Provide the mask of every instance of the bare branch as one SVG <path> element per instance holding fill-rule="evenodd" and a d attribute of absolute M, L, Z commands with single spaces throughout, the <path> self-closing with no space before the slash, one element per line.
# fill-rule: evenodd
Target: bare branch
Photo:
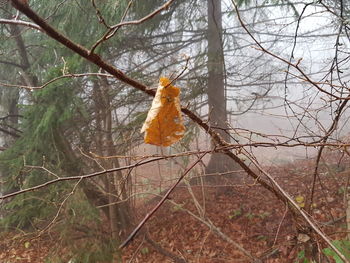
<path fill-rule="evenodd" d="M 27 6 L 18 0 L 11 0 L 13 5 L 41 27 L 48 35 L 91 62 L 113 75 L 119 80 L 134 87 L 144 92 L 149 95 L 154 96 L 155 92 L 149 89 L 144 85 L 126 75 L 121 71 L 105 61 L 99 56 L 90 52 L 85 48 L 75 43 L 60 33 L 52 27 L 43 19 Z M 236 154 L 229 150 L 222 151 L 233 160 L 250 176 L 256 180 L 260 184 L 275 195 L 280 200 L 287 203 L 292 207 L 294 212 L 300 215 L 304 220 L 345 262 L 349 262 L 334 246 L 331 242 L 313 222 L 304 211 L 303 212 L 295 202 L 271 176 L 255 163 L 261 173 L 265 175 L 268 180 L 264 179 L 254 171 L 240 158 Z M 212 138 L 218 146 L 230 146 L 227 142 L 223 140 L 219 134 L 214 131 L 211 127 L 193 112 L 186 108 L 182 108 L 182 112 L 184 113 L 207 132 Z M 334 98 L 338 98 L 338 97 L 322 89 L 315 83 L 300 69 L 299 65 L 292 64 L 305 78 L 308 82 L 324 93 Z M 266 50 L 254 38 L 251 34 L 250 35 L 261 49 L 268 54 L 288 64 L 288 61 Z M 109 172 L 117 171 L 120 167 L 106 171 L 98 172 L 84 176 L 84 177 L 88 178 Z M 69 178 L 76 180 L 80 180 L 82 176 L 71 177 Z M 36 187 L 38 188 L 45 187 L 48 183 Z M 68 177 L 55 180 L 69 180 Z M 234 1 L 233 2 L 237 11 L 238 11 Z M 244 28 L 244 23 L 240 20 L 243 26 Z M 129 166 L 129 168 L 136 167 L 134 166 Z M 20 190 L 17 194 L 22 193 Z M 22 190 L 26 192 L 30 190 Z M 7 197 L 2 197 L 0 200 L 5 198 Z M 56 181 L 51 181 L 51 184 Z M 135 235 L 138 230 L 136 229 Z M 142 223 L 139 227 L 142 227 Z"/>
<path fill-rule="evenodd" d="M 242 27 L 258 47 L 257 50 L 260 50 L 265 53 L 271 56 L 296 69 L 306 80 L 309 83 L 321 92 L 326 94 L 332 98 L 339 100 L 343 99 L 344 98 L 337 96 L 326 90 L 321 88 L 318 84 L 318 83 L 314 81 L 301 69 L 300 65 L 299 65 L 301 60 L 300 60 L 296 63 L 295 64 L 275 54 L 263 47 L 261 43 L 256 39 L 248 29 L 245 24 L 240 15 L 240 13 L 234 0 L 231 0 L 235 9 L 239 21 Z"/>
<path fill-rule="evenodd" d="M 11 197 L 28 192 L 35 191 L 48 186 L 59 182 L 68 181 L 73 181 L 86 179 L 91 178 L 105 174 L 108 174 L 113 172 L 120 171 L 137 167 L 138 166 L 159 160 L 165 159 L 167 157 L 157 157 L 159 158 L 154 158 L 147 160 L 138 162 L 138 163 L 121 167 L 114 168 L 108 169 L 93 173 L 85 175 L 78 176 L 60 177 L 56 179 L 52 180 L 36 186 L 25 189 L 8 194 L 0 196 L 0 200 L 4 200 Z"/>
<path fill-rule="evenodd" d="M 130 25 L 135 25 L 140 24 L 152 18 L 162 11 L 166 9 L 171 5 L 174 0 L 170 0 L 156 10 L 142 18 L 138 20 L 128 21 L 122 22 L 113 26 L 111 26 L 109 30 L 105 33 L 103 37 L 96 42 L 92 47 L 90 51 L 90 54 L 93 53 L 97 46 L 101 44 L 103 41 L 107 40 L 115 35 L 119 29 L 120 28 L 123 26 Z"/>
<path fill-rule="evenodd" d="M 203 153 L 195 162 L 190 165 L 178 179 L 166 193 L 158 203 L 144 218 L 128 237 L 119 247 L 119 248 L 123 248 L 127 246 L 133 239 L 143 226 L 162 205 L 173 191 L 176 187 L 183 179 L 197 164 L 201 162 L 201 161 L 207 153 Z"/>
<path fill-rule="evenodd" d="M 26 89 L 30 91 L 36 90 L 38 89 L 42 89 L 51 84 L 61 79 L 68 78 L 80 78 L 92 76 L 101 77 L 105 77 L 114 78 L 114 76 L 109 74 L 101 73 L 80 73 L 76 74 L 72 73 L 73 74 L 65 74 L 61 76 L 54 78 L 40 86 L 27 86 L 11 84 L 4 83 L 0 83 L 0 85 L 7 87 L 11 87 L 16 88 Z"/>
<path fill-rule="evenodd" d="M 6 24 L 17 25 L 29 27 L 43 32 L 42 28 L 39 26 L 33 23 L 28 22 L 26 21 L 10 19 L 0 19 L 0 24 Z"/>

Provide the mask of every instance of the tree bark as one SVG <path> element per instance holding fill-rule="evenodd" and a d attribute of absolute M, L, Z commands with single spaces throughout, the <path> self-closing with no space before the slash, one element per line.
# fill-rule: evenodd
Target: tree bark
<path fill-rule="evenodd" d="M 107 193 L 108 205 L 108 215 L 112 237 L 119 241 L 121 233 L 125 232 L 127 228 L 131 226 L 131 221 L 130 202 L 126 201 L 128 196 L 127 189 L 127 184 L 124 180 L 121 172 L 116 172 L 108 175 L 104 180 L 104 186 Z M 113 125 L 111 105 L 111 99 L 109 93 L 109 88 L 108 81 L 102 78 L 99 82 L 94 84 L 94 95 L 97 129 L 96 144 L 99 155 L 113 156 L 118 154 L 114 146 L 113 133 Z M 114 159 L 107 159 L 101 161 L 106 169 L 120 166 L 118 159 L 112 158 Z"/>
<path fill-rule="evenodd" d="M 0 117 L 4 117 L 0 121 L 0 132 L 2 133 L 2 137 L 0 141 L 1 147 L 7 148 L 15 142 L 20 136 L 20 131 L 18 130 L 19 118 L 19 113 L 18 102 L 20 97 L 20 93 L 19 89 L 5 89 L 0 92 Z M 23 38 L 22 39 L 21 32 L 17 25 L 10 25 L 10 33 L 16 44 L 19 57 L 18 58 L 19 62 L 15 64 L 20 66 L 22 82 L 27 85 L 33 85 L 35 79 L 33 75 L 29 73 L 30 66 L 28 55 Z M 3 192 L 6 194 L 19 190 L 18 186 Z M 5 174 L 0 174 L 0 178 L 6 176 Z M 0 192 L 4 191 L 0 187 Z"/>
<path fill-rule="evenodd" d="M 207 89 L 209 113 L 209 121 L 210 125 L 226 142 L 230 142 L 229 128 L 227 122 L 226 96 L 225 91 L 225 76 L 222 34 L 222 23 L 221 0 L 207 0 L 207 5 L 208 29 L 207 33 L 208 49 L 207 53 L 208 85 Z M 225 154 L 217 153 L 213 153 L 209 162 L 206 168 L 206 174 L 208 174 L 205 180 L 209 183 L 216 183 L 221 180 L 222 182 L 223 176 L 215 175 L 210 174 L 224 173 L 226 174 L 224 177 L 233 176 L 225 173 L 230 171 L 237 170 L 238 166 L 229 158 Z"/>

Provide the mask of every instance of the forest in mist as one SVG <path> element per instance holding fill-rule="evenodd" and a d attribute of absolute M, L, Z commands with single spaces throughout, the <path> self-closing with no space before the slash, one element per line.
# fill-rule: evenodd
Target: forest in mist
<path fill-rule="evenodd" d="M 63 0 L 0 0 L 0 262 L 50 263 L 185 262 L 256 262 L 330 263 L 350 262 L 350 140 L 349 108 L 350 92 L 350 0 Z"/>

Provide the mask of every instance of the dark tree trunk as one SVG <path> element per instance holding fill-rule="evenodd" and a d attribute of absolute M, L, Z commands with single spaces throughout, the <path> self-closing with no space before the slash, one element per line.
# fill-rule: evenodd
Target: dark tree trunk
<path fill-rule="evenodd" d="M 20 95 L 19 89 L 5 89 L 0 92 L 0 117 L 3 117 L 0 121 L 0 131 L 2 140 L 0 140 L 2 145 L 0 145 L 4 150 L 10 147 L 21 135 L 20 129 L 18 131 L 19 117 L 19 110 L 18 106 Z M 30 64 L 27 51 L 25 45 L 24 41 L 21 35 L 21 32 L 17 25 L 10 25 L 10 32 L 11 36 L 14 40 L 17 48 L 18 56 L 18 62 L 13 64 L 13 66 L 19 67 L 21 72 L 21 77 L 22 85 L 32 86 L 36 85 L 35 78 L 30 72 Z M 19 187 L 15 186 L 3 192 L 6 194 L 19 190 Z M 0 178 L 6 176 L 6 172 L 2 173 L 4 174 L 0 174 Z M 0 193 L 4 190 L 0 188 Z M 1 1 L 0 4 L 1 7 Z"/>
<path fill-rule="evenodd" d="M 130 203 L 128 200 L 128 187 L 130 182 L 126 178 L 125 181 L 122 174 L 120 171 L 112 173 L 105 177 L 103 181 L 106 193 L 106 199 L 108 203 L 108 211 L 107 216 L 109 220 L 112 237 L 118 240 L 122 237 L 125 232 L 131 225 L 131 214 Z M 98 154 L 108 156 L 114 156 L 118 154 L 114 145 L 113 135 L 111 103 L 111 99 L 109 95 L 109 87 L 107 79 L 102 78 L 98 83 L 96 82 L 94 86 L 94 99 L 96 106 L 95 110 L 96 114 L 96 122 L 97 126 L 96 143 Z M 120 166 L 118 159 L 101 160 L 101 163 L 106 169 L 115 168 Z"/>
<path fill-rule="evenodd" d="M 224 67 L 224 58 L 222 36 L 222 23 L 221 0 L 207 0 L 208 20 L 208 29 L 207 33 L 208 49 L 207 56 L 208 60 L 207 64 L 208 72 L 208 87 L 207 92 L 208 96 L 209 116 L 209 123 L 225 141 L 230 142 L 230 136 L 228 131 L 226 103 L 225 84 L 224 80 L 225 76 Z M 206 174 L 228 173 L 228 171 L 237 170 L 237 165 L 234 163 L 226 155 L 218 153 L 213 153 L 206 169 Z M 206 181 L 210 183 L 216 183 L 222 180 L 223 176 L 215 175 L 210 175 L 206 177 Z M 227 177 L 230 175 L 226 175 L 223 177 Z"/>

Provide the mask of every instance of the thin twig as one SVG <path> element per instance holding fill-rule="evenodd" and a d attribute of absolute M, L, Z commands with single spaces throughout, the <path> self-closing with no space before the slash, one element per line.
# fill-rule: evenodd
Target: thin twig
<path fill-rule="evenodd" d="M 93 54 L 98 45 L 99 45 L 103 42 L 114 36 L 119 29 L 123 26 L 130 25 L 135 25 L 140 24 L 152 18 L 162 11 L 168 8 L 174 0 L 170 0 L 156 10 L 142 18 L 138 20 L 128 21 L 122 22 L 110 27 L 108 31 L 92 46 L 89 53 Z"/>
<path fill-rule="evenodd" d="M 89 174 L 77 176 L 61 177 L 58 178 L 41 184 L 36 186 L 21 190 L 8 194 L 0 196 L 0 200 L 4 200 L 11 197 L 28 192 L 35 191 L 53 184 L 64 181 L 72 181 L 86 179 L 91 178 L 105 174 L 108 174 L 114 172 L 132 168 L 145 164 L 159 160 L 168 158 L 166 157 L 156 157 L 158 158 L 153 158 L 148 160 L 142 161 L 138 163 L 131 165 L 109 169 L 104 170 L 97 172 L 96 172 Z"/>
<path fill-rule="evenodd" d="M 283 193 L 288 202 L 288 204 L 298 211 L 298 212 L 313 230 L 315 232 L 326 242 L 328 246 L 332 248 L 336 253 L 344 262 L 349 263 L 349 262 L 345 257 L 334 245 L 331 241 L 316 225 L 312 220 L 306 213 L 306 212 L 302 210 L 293 198 L 286 192 L 282 188 L 269 173 L 268 173 L 257 163 L 252 159 L 249 160 L 258 168 L 260 172 L 266 176 L 278 190 L 278 191 Z"/>
<path fill-rule="evenodd" d="M 281 220 L 278 226 L 275 237 L 274 241 L 271 247 L 274 247 L 277 241 L 280 229 L 283 222 L 287 213 L 289 208 L 287 202 L 286 204 L 286 208 L 283 215 Z"/>
<path fill-rule="evenodd" d="M 92 76 L 101 77 L 107 77 L 114 78 L 114 76 L 109 74 L 101 73 L 80 73 L 76 74 L 72 73 L 73 74 L 65 74 L 58 77 L 54 78 L 40 86 L 27 86 L 19 85 L 4 83 L 0 83 L 0 85 L 7 87 L 18 88 L 22 89 L 26 89 L 30 91 L 41 89 L 42 89 L 51 84 L 61 79 L 68 78 L 80 78 Z"/>
<path fill-rule="evenodd" d="M 56 214 L 49 224 L 43 229 L 42 228 L 36 238 L 40 236 L 52 226 L 57 219 L 60 214 L 61 210 L 62 210 L 64 205 L 67 201 L 75 192 L 78 186 L 82 180 L 81 178 L 74 186 L 72 190 L 65 198 L 60 205 L 58 209 Z"/>
<path fill-rule="evenodd" d="M 0 24 L 4 24 L 19 25 L 28 27 L 44 32 L 41 27 L 33 23 L 28 22 L 26 21 L 11 19 L 0 19 Z"/>
<path fill-rule="evenodd" d="M 205 217 L 198 216 L 192 212 L 180 206 L 180 210 L 184 211 L 205 225 L 211 230 L 219 237 L 232 245 L 240 251 L 247 257 L 254 261 L 255 262 L 259 262 L 259 260 L 253 256 L 250 252 L 245 249 L 239 244 L 233 240 L 228 236 L 221 231 L 219 227 L 217 227 L 214 223 L 213 224 L 209 218 Z M 171 200 L 167 200 L 170 202 L 178 206 L 178 204 Z"/>
<path fill-rule="evenodd" d="M 158 203 L 144 218 L 132 232 L 128 237 L 119 247 L 119 248 L 123 248 L 127 246 L 133 239 L 143 226 L 151 217 L 162 205 L 173 191 L 176 187 L 189 172 L 198 164 L 207 153 L 204 153 L 184 171 L 184 172 L 166 193 Z"/>
<path fill-rule="evenodd" d="M 98 66 L 114 76 L 119 80 L 151 96 L 155 96 L 155 92 L 136 80 L 129 77 L 120 70 L 105 61 L 99 56 L 96 54 L 91 53 L 85 48 L 77 44 L 57 31 L 42 18 L 35 13 L 30 7 L 22 3 L 18 0 L 10 0 L 14 7 L 29 17 L 33 21 L 36 23 L 51 37 L 76 53 L 77 54 Z M 321 231 L 299 207 L 295 202 L 267 172 L 266 175 L 269 181 L 264 180 L 255 172 L 241 159 L 231 151 L 227 150 L 223 152 L 227 155 L 246 171 L 248 175 L 255 179 L 260 184 L 275 195 L 280 200 L 284 202 L 288 201 L 291 206 L 295 208 L 294 212 L 300 214 L 309 225 L 345 262 L 349 262 Z M 215 132 L 211 127 L 193 112 L 186 108 L 182 108 L 182 112 L 185 114 L 206 131 L 219 146 L 226 146 L 229 144 L 223 140 L 220 135 Z M 298 65 L 293 65 L 312 84 L 319 89 L 318 85 L 312 82 L 312 80 L 300 69 Z M 264 49 L 263 51 L 280 60 L 287 63 L 289 62 Z M 90 177 L 100 174 L 100 171 L 94 174 L 91 174 Z M 237 10 L 237 7 L 233 0 L 232 2 Z M 262 47 L 259 42 L 256 43 L 261 47 Z M 244 23 L 240 20 L 243 26 L 244 28 Z M 249 35 L 256 41 L 251 34 Z M 78 176 L 76 180 L 81 179 Z"/>

